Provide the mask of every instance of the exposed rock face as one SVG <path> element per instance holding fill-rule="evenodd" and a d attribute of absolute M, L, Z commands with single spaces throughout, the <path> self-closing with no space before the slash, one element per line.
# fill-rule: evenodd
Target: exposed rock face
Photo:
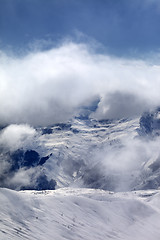
<path fill-rule="evenodd" d="M 150 112 L 145 112 L 140 119 L 140 135 L 150 135 L 155 136 L 160 134 L 160 108 L 158 108 L 154 111 Z"/>
<path fill-rule="evenodd" d="M 48 180 L 46 175 L 45 174 L 41 174 L 38 178 L 37 176 L 36 182 L 35 180 L 34 184 L 32 184 L 25 186 L 21 186 L 21 188 L 19 189 L 24 190 L 39 190 L 37 191 L 46 190 L 55 190 L 56 185 L 56 181 L 52 179 L 50 180 Z"/>
<path fill-rule="evenodd" d="M 28 150 L 24 151 L 23 149 L 19 149 L 11 153 L 6 153 L 6 157 L 9 159 L 10 163 L 10 167 L 7 172 L 3 172 L 5 173 L 1 176 L 1 179 L 0 186 L 7 187 L 12 189 L 25 190 L 55 190 L 56 182 L 56 181 L 52 179 L 48 180 L 46 174 L 42 171 L 41 166 L 49 159 L 52 154 L 49 155 L 41 158 L 38 152 L 34 150 Z M 14 178 L 18 172 L 19 171 L 23 171 L 28 172 L 27 176 L 28 176 L 30 180 L 29 183 L 24 183 L 22 180 L 22 183 L 15 184 L 14 181 L 7 181 L 7 177 L 15 179 Z"/>
<path fill-rule="evenodd" d="M 34 150 L 28 150 L 24 152 L 24 150 L 20 149 L 17 150 L 11 154 L 12 164 L 12 170 L 16 170 L 22 167 L 31 168 L 29 167 L 34 167 L 39 165 L 43 165 L 49 158 L 51 156 L 48 156 L 40 158 L 40 157 L 39 153 Z"/>

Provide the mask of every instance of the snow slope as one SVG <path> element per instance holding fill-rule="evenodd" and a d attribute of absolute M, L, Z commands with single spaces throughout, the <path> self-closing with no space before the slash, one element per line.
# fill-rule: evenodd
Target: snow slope
<path fill-rule="evenodd" d="M 53 191 L 21 191 L 19 192 L 2 188 L 0 190 L 0 210 L 1 214 L 0 227 L 0 239 L 7 240 L 11 239 L 16 240 L 20 239 L 41 240 L 78 240 L 82 239 L 89 240 L 119 239 L 128 240 L 134 239 L 143 240 L 151 240 L 149 239 L 159 240 L 160 232 L 160 190 L 155 190 L 139 191 L 115 193 L 103 190 L 68 188 L 64 188 Z"/>

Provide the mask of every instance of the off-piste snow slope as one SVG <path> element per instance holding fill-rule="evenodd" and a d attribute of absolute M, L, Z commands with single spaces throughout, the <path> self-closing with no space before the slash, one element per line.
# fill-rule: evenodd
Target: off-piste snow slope
<path fill-rule="evenodd" d="M 133 239 L 144 240 L 150 240 L 151 239 L 158 240 L 160 235 L 160 191 L 158 190 L 126 192 L 116 193 L 102 190 L 84 189 L 63 188 L 58 190 L 42 191 L 22 191 L 18 192 L 7 189 L 0 189 L 0 209 L 1 213 L 0 230 L 0 239 L 7 240 L 11 239 L 50 240 L 63 240 L 67 239 L 74 240 L 78 240 L 83 239 L 88 240 L 99 239 L 97 240 L 112 239 L 121 239 L 129 240 Z"/>

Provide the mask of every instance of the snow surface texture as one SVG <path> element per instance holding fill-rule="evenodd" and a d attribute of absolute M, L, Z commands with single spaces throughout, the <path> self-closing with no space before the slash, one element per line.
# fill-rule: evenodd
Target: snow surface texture
<path fill-rule="evenodd" d="M 7 240 L 11 239 L 50 240 L 56 239 L 61 240 L 65 239 L 74 240 L 78 240 L 83 239 L 88 240 L 99 239 L 97 240 L 112 239 L 118 239 L 129 240 L 133 239 L 144 240 L 151 240 L 149 239 L 159 240 L 160 232 L 160 190 L 127 192 L 115 193 L 101 190 L 64 188 L 53 191 L 22 191 L 18 192 L 6 189 L 0 189 L 0 209 L 1 213 L 0 230 L 0 239 Z"/>

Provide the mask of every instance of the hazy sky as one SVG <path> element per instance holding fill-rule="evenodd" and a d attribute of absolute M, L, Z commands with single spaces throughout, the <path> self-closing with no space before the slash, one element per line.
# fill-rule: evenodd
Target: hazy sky
<path fill-rule="evenodd" d="M 0 45 L 1 49 L 11 48 L 14 51 L 25 48 L 36 40 L 49 40 L 54 42 L 55 44 L 64 38 L 69 37 L 78 41 L 85 41 L 89 38 L 103 45 L 106 49 L 108 53 L 120 56 L 135 56 L 142 55 L 146 53 L 159 50 L 160 44 L 160 4 L 159 0 L 0 0 Z"/>

